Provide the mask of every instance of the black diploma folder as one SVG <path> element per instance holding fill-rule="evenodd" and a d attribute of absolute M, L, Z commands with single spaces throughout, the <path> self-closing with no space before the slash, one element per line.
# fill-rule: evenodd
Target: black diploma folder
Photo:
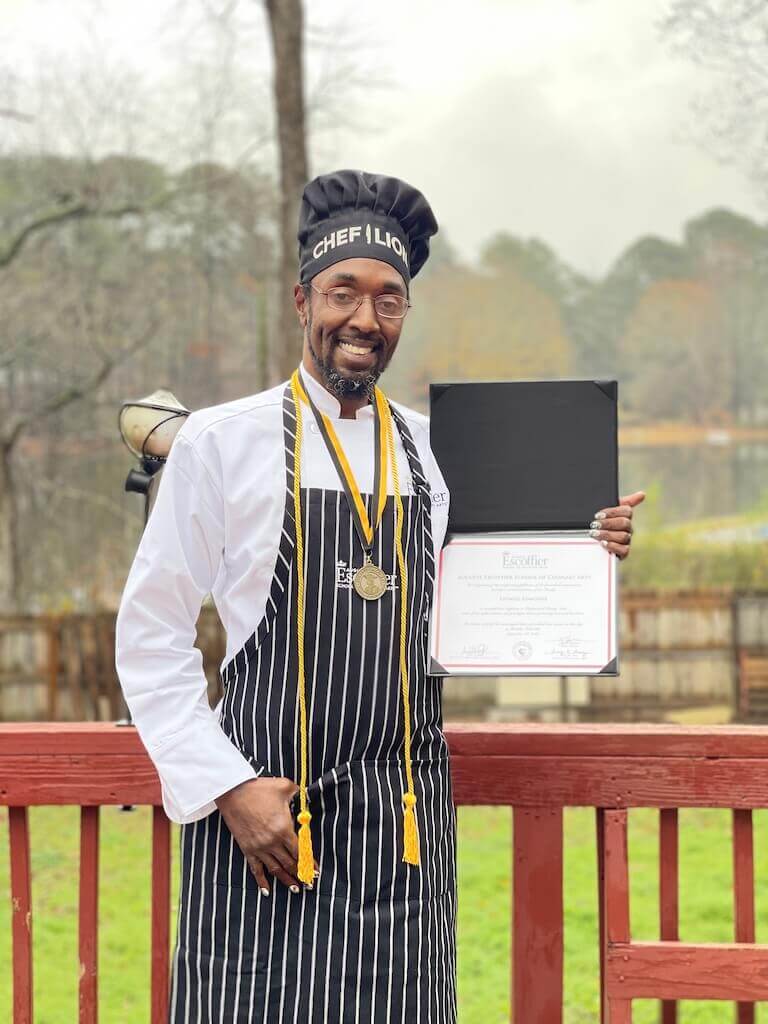
<path fill-rule="evenodd" d="M 430 388 L 430 443 L 450 493 L 448 533 L 498 531 L 587 529 L 597 509 L 618 505 L 617 381 L 550 380 L 536 381 L 431 383 Z"/>

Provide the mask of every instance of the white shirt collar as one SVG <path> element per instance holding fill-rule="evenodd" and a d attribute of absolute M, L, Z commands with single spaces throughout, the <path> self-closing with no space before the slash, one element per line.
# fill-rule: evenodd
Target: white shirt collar
<path fill-rule="evenodd" d="M 302 363 L 299 363 L 299 370 L 304 386 L 320 411 L 328 415 L 332 419 L 340 419 L 341 405 L 337 398 L 332 394 L 312 376 L 308 372 Z M 355 419 L 373 418 L 373 407 L 370 403 L 356 410 Z"/>

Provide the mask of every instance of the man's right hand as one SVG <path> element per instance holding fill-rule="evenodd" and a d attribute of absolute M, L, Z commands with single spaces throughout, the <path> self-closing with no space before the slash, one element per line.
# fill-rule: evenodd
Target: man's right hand
<path fill-rule="evenodd" d="M 245 781 L 217 798 L 215 802 L 234 838 L 244 855 L 263 895 L 268 896 L 270 892 L 266 871 L 268 871 L 295 892 L 299 892 L 298 867 L 298 837 L 294 829 L 293 819 L 289 806 L 290 800 L 300 787 L 291 778 L 266 776 Z M 315 874 L 318 875 L 318 866 L 315 860 Z"/>

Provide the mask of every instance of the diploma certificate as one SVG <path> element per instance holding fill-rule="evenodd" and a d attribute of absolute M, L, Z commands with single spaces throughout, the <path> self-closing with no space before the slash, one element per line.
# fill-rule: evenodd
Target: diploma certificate
<path fill-rule="evenodd" d="M 441 675 L 585 675 L 618 673 L 616 556 L 583 532 L 529 532 L 466 534 L 451 537 L 440 554 L 431 624 L 431 673 Z"/>

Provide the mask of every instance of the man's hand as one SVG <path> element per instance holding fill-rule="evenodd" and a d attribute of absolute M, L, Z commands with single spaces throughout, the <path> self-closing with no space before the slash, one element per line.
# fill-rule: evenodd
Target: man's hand
<path fill-rule="evenodd" d="M 599 510 L 590 524 L 590 535 L 600 541 L 603 545 L 621 560 L 628 556 L 633 530 L 632 516 L 634 506 L 639 505 L 645 498 L 645 492 L 640 491 L 620 498 L 620 503 L 618 507 Z"/>
<path fill-rule="evenodd" d="M 298 894 L 301 883 L 297 877 L 298 865 L 298 837 L 295 831 L 289 802 L 299 788 L 291 778 L 270 776 L 252 779 L 238 785 L 214 800 L 224 820 L 247 860 L 263 895 L 269 896 L 270 892 L 266 870 Z M 318 866 L 315 860 L 315 874 L 318 875 Z"/>

